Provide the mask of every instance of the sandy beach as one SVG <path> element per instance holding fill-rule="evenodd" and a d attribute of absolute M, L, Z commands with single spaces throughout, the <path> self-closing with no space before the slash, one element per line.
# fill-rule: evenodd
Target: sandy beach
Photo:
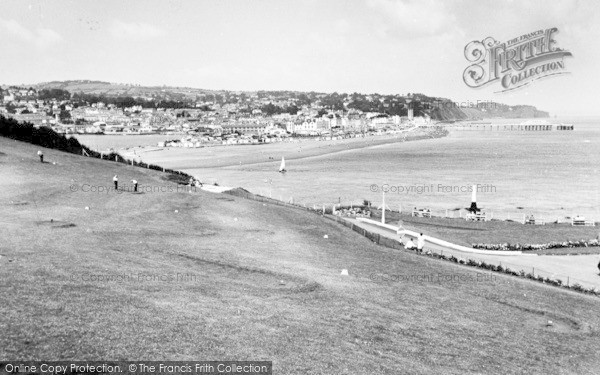
<path fill-rule="evenodd" d="M 215 168 L 273 162 L 279 163 L 282 156 L 287 160 L 294 160 L 381 145 L 441 137 L 445 134 L 430 128 L 422 128 L 403 133 L 369 136 L 362 138 L 352 138 L 337 140 L 329 140 L 317 141 L 311 138 L 296 138 L 289 142 L 281 142 L 269 144 L 251 145 L 221 145 L 198 148 L 177 148 L 171 147 L 161 148 L 152 146 L 142 147 L 135 147 L 119 150 L 120 154 L 127 158 L 139 158 L 145 162 L 156 164 L 169 168 L 175 168 L 184 170 L 198 168 Z"/>

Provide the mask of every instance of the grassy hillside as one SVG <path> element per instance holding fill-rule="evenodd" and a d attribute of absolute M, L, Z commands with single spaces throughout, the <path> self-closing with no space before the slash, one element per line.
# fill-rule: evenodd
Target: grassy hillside
<path fill-rule="evenodd" d="M 469 268 L 380 247 L 348 229 L 311 213 L 205 192 L 171 192 L 163 173 L 45 149 L 47 163 L 41 164 L 35 155 L 37 147 L 0 137 L 0 223 L 0 359 L 63 359 L 196 360 L 200 359 L 273 360 L 275 374 L 528 373 L 595 374 L 600 366 L 600 299 L 496 274 L 492 277 Z M 91 186 L 109 186 L 113 175 L 118 174 L 123 185 L 135 177 L 145 192 L 90 193 Z M 339 276 L 343 268 L 349 269 L 349 276 Z"/>
<path fill-rule="evenodd" d="M 100 81 L 84 80 L 76 80 L 72 81 L 54 81 L 32 85 L 38 90 L 43 89 L 57 88 L 66 90 L 72 93 L 81 93 L 99 95 L 101 94 L 109 96 L 133 96 L 131 97 L 160 95 L 166 93 L 184 98 L 195 98 L 195 95 L 210 92 L 211 90 L 198 89 L 186 87 L 160 86 L 145 86 L 122 83 L 112 83 Z"/>

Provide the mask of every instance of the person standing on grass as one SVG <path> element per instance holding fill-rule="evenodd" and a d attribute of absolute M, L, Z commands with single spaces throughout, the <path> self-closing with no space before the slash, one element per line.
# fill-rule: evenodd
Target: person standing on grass
<path fill-rule="evenodd" d="M 118 175 L 116 175 L 113 177 L 114 189 L 117 190 L 118 190 Z"/>
<path fill-rule="evenodd" d="M 401 220 L 399 220 L 398 225 L 397 234 L 399 237 L 399 238 L 400 243 L 403 243 L 405 235 L 405 229 L 403 226 L 403 221 Z"/>
<path fill-rule="evenodd" d="M 134 187 L 134 192 L 137 192 L 138 190 L 138 181 L 134 179 L 131 181 Z"/>
<path fill-rule="evenodd" d="M 419 253 L 423 253 L 423 249 L 425 244 L 425 240 L 423 234 L 424 233 L 420 233 L 420 234 L 417 240 L 417 250 Z"/>
<path fill-rule="evenodd" d="M 43 159 L 44 156 L 41 150 L 38 150 L 37 155 L 39 156 L 41 164 L 42 163 L 44 162 Z"/>

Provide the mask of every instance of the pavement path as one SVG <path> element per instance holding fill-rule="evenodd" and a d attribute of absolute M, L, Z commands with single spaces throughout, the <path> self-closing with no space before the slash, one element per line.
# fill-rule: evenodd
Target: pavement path
<path fill-rule="evenodd" d="M 600 257 L 596 254 L 588 255 L 534 255 L 530 254 L 502 256 L 472 253 L 456 250 L 426 242 L 425 251 L 429 251 L 466 260 L 483 261 L 489 264 L 501 265 L 516 271 L 522 270 L 527 273 L 532 273 L 553 279 L 560 279 L 563 283 L 571 285 L 577 283 L 588 288 L 593 287 L 600 290 L 600 277 L 597 266 Z M 354 224 L 379 235 L 398 240 L 398 236 L 393 230 L 352 219 L 348 219 Z"/>

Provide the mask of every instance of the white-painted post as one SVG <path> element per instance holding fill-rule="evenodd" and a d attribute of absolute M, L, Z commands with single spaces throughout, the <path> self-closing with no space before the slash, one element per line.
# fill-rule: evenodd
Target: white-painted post
<path fill-rule="evenodd" d="M 385 224 L 385 191 L 382 191 L 382 215 L 381 220 L 382 224 Z"/>
<path fill-rule="evenodd" d="M 325 215 L 325 211 L 326 211 L 325 205 L 323 205 L 323 215 Z"/>

